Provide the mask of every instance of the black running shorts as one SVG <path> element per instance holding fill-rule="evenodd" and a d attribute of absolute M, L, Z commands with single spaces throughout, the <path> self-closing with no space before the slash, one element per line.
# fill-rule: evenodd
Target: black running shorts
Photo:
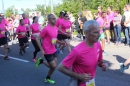
<path fill-rule="evenodd" d="M 47 60 L 48 63 L 53 61 L 55 57 L 56 59 L 57 57 L 57 53 L 56 52 L 52 54 L 46 54 L 44 55 L 46 60 Z"/>

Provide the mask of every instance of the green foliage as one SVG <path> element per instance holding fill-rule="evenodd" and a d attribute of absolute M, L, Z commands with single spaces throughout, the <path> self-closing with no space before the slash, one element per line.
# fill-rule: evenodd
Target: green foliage
<path fill-rule="evenodd" d="M 12 15 L 13 11 L 13 10 L 10 6 L 8 9 L 7 7 L 6 13 L 6 17 L 10 17 Z"/>
<path fill-rule="evenodd" d="M 54 10 L 56 15 L 59 16 L 59 12 L 61 11 L 65 11 L 73 13 L 73 14 L 77 19 L 77 14 L 78 12 L 82 12 L 82 11 L 87 9 L 88 10 L 92 11 L 92 15 L 94 12 L 97 12 L 97 8 L 98 6 L 102 6 L 103 8 L 103 10 L 107 10 L 108 5 L 109 6 L 112 6 L 113 8 L 113 10 L 120 10 L 121 12 L 122 13 L 123 13 L 123 9 L 124 5 L 130 1 L 130 0 L 62 0 L 63 3 L 56 6 L 54 6 Z M 36 4 L 36 9 L 30 9 L 28 8 L 23 11 L 26 13 L 33 11 L 40 11 L 42 14 L 43 15 L 51 13 L 51 7 L 49 6 L 46 7 L 46 11 L 44 8 L 46 6 L 42 5 L 38 4 L 37 6 Z M 11 7 L 7 9 L 6 12 L 6 16 L 7 16 L 9 17 L 13 11 Z M 16 12 L 17 14 L 17 11 Z"/>

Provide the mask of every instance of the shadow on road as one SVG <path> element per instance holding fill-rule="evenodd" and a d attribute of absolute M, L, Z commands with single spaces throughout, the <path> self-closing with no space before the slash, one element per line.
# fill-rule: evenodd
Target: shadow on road
<path fill-rule="evenodd" d="M 114 55 L 112 56 L 116 57 L 117 61 L 120 63 L 125 62 L 127 60 L 122 57 L 123 56 L 118 55 Z"/>

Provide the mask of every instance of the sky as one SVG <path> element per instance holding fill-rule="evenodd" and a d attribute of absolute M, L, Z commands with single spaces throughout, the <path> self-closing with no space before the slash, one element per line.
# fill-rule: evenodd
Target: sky
<path fill-rule="evenodd" d="M 36 4 L 45 4 L 45 1 L 46 1 L 46 5 L 50 5 L 50 1 L 52 0 L 7 0 L 3 0 L 4 4 L 4 8 L 5 10 L 9 7 L 15 5 L 13 6 L 17 9 L 25 8 L 23 9 L 30 8 L 35 8 L 36 6 Z M 53 0 L 53 4 L 57 4 L 60 3 L 58 4 L 62 3 L 62 0 Z M 2 0 L 0 0 L 0 12 L 2 9 Z"/>

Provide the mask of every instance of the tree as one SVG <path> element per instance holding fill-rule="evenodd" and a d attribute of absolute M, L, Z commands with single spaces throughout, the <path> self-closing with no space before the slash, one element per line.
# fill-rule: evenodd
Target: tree
<path fill-rule="evenodd" d="M 12 7 L 8 7 L 10 8 L 7 8 L 6 13 L 6 17 L 11 17 L 11 16 L 13 12 L 13 11 Z"/>
<path fill-rule="evenodd" d="M 37 4 L 39 5 L 36 5 L 36 9 L 34 10 L 39 11 L 40 11 L 42 15 L 45 14 L 44 6 L 45 7 L 44 5 Z"/>

